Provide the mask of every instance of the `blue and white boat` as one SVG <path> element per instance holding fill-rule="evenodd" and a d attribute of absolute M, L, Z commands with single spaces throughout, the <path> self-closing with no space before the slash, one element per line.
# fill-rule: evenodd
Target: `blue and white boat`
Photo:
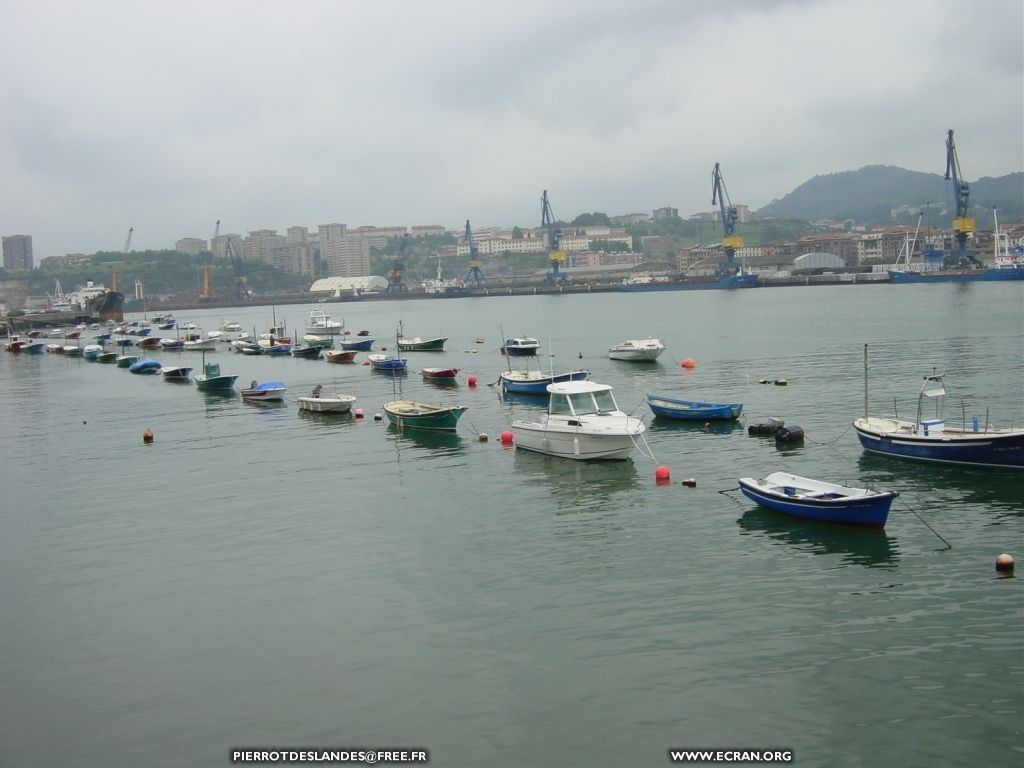
<path fill-rule="evenodd" d="M 132 373 L 137 374 L 158 374 L 161 369 L 161 363 L 153 359 L 145 358 L 130 365 L 128 370 Z"/>
<path fill-rule="evenodd" d="M 338 346 L 343 350 L 354 351 L 371 351 L 375 339 L 368 337 L 358 337 L 356 338 L 343 338 L 338 342 Z"/>
<path fill-rule="evenodd" d="M 548 385 L 555 383 L 562 383 L 572 381 L 585 381 L 590 375 L 590 370 L 578 370 L 555 374 L 551 373 L 546 374 L 541 371 L 510 370 L 499 374 L 498 382 L 503 392 L 544 396 L 548 395 Z"/>
<path fill-rule="evenodd" d="M 925 375 L 914 418 L 886 417 L 872 417 L 867 414 L 867 400 L 865 396 L 865 415 L 854 420 L 853 426 L 864 450 L 879 454 L 933 462 L 979 466 L 1024 469 L 1024 428 L 997 428 L 988 423 L 986 415 L 968 417 L 966 410 L 962 411 L 961 423 L 957 426 L 947 422 L 943 416 L 943 406 L 946 393 L 943 374 Z M 925 413 L 926 404 L 934 400 L 935 406 L 930 415 Z M 865 381 L 867 376 L 867 353 L 865 349 Z"/>
<path fill-rule="evenodd" d="M 743 407 L 743 403 L 713 403 L 705 401 L 679 399 L 663 395 L 647 394 L 645 400 L 652 411 L 656 416 L 665 418 L 689 420 L 734 420 L 740 417 Z"/>
<path fill-rule="evenodd" d="M 739 486 L 743 494 L 759 505 L 787 515 L 815 521 L 879 528 L 884 528 L 893 500 L 898 496 L 897 492 L 857 488 L 806 478 L 783 472 L 775 472 L 762 479 L 739 478 Z"/>
<path fill-rule="evenodd" d="M 407 359 L 394 355 L 381 353 L 368 355 L 367 358 L 373 370 L 382 371 L 405 371 L 407 368 Z"/>
<path fill-rule="evenodd" d="M 244 399 L 254 401 L 281 401 L 286 391 L 286 384 L 282 381 L 269 381 L 258 384 L 254 379 L 249 388 L 241 389 L 241 394 Z"/>

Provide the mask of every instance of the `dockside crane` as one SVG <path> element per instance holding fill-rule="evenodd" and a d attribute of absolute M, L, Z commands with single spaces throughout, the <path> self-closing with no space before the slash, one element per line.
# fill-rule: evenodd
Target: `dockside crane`
<path fill-rule="evenodd" d="M 563 284 L 567 282 L 566 277 L 559 271 L 566 258 L 566 253 L 560 249 L 561 229 L 556 226 L 555 219 L 548 198 L 548 192 L 544 190 L 541 198 L 542 208 L 541 226 L 547 228 L 549 255 L 551 270 L 545 277 L 545 281 L 550 284 Z"/>
<path fill-rule="evenodd" d="M 737 208 L 731 203 L 725 183 L 720 170 L 720 164 L 716 162 L 712 173 L 712 205 L 718 204 L 724 231 L 722 246 L 725 252 L 725 260 L 719 273 L 723 275 L 734 275 L 740 273 L 741 267 L 735 256 L 736 250 L 743 247 L 743 238 L 735 233 L 735 225 L 738 218 Z"/>
<path fill-rule="evenodd" d="M 407 291 L 407 287 L 404 282 L 404 262 L 406 258 L 410 236 L 407 232 L 403 237 L 400 244 L 398 256 L 387 276 L 387 284 L 386 293 L 403 293 Z"/>
<path fill-rule="evenodd" d="M 234 252 L 232 243 L 232 239 L 228 237 L 225 244 L 225 260 L 230 262 L 233 268 L 235 277 L 235 294 L 237 299 L 246 300 L 250 297 L 250 292 L 248 288 L 247 275 L 244 274 L 242 257 Z"/>
<path fill-rule="evenodd" d="M 485 282 L 485 278 L 481 270 L 483 263 L 478 250 L 473 240 L 472 232 L 469 219 L 467 220 L 465 228 L 465 242 L 469 249 L 470 260 L 469 265 L 469 269 L 466 279 L 467 282 L 471 280 L 475 281 L 478 288 L 483 286 Z"/>
<path fill-rule="evenodd" d="M 959 267 L 980 266 L 980 262 L 967 247 L 967 239 L 975 230 L 975 218 L 969 215 L 969 200 L 970 192 L 968 183 L 962 177 L 953 137 L 954 132 L 951 128 L 947 133 L 946 148 L 946 164 L 945 179 L 951 181 L 956 207 L 956 213 L 952 223 L 957 245 L 957 253 L 951 255 L 946 261 L 946 267 Z"/>
<path fill-rule="evenodd" d="M 132 237 L 133 235 L 133 227 L 129 227 L 127 237 L 123 251 L 126 255 L 130 253 Z"/>

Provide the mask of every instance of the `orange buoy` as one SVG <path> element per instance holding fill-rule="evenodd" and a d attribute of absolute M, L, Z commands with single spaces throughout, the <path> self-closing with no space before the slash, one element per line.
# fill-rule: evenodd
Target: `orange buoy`
<path fill-rule="evenodd" d="M 1014 559 L 1011 555 L 1004 553 L 996 557 L 996 568 L 997 572 L 1007 573 L 1014 571 Z"/>
<path fill-rule="evenodd" d="M 360 419 L 364 417 L 364 413 L 362 409 L 360 408 L 356 408 L 354 412 L 354 414 L 355 418 Z"/>
<path fill-rule="evenodd" d="M 500 440 L 502 444 L 507 446 L 513 444 L 513 433 L 510 431 L 503 431 L 500 436 Z"/>
<path fill-rule="evenodd" d="M 691 369 L 695 367 L 695 361 L 691 358 L 687 358 L 682 360 L 680 364 L 682 368 Z"/>
<path fill-rule="evenodd" d="M 467 382 L 470 387 L 475 387 L 477 384 L 477 377 L 474 375 L 468 375 Z"/>
<path fill-rule="evenodd" d="M 152 443 L 154 440 L 154 434 L 150 428 L 146 428 L 143 433 L 143 443 L 148 444 Z"/>

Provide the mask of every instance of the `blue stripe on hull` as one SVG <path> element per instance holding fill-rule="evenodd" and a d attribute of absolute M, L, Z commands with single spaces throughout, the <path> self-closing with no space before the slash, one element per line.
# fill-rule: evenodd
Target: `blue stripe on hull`
<path fill-rule="evenodd" d="M 1024 434 L 1005 437 L 992 436 L 965 443 L 912 441 L 902 437 L 897 442 L 889 438 L 866 435 L 858 431 L 858 437 L 864 450 L 878 454 L 943 463 L 1014 468 L 1024 468 Z"/>

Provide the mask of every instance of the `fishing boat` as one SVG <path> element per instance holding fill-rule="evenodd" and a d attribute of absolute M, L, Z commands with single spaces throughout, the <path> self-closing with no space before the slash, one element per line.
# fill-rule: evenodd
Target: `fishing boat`
<path fill-rule="evenodd" d="M 184 344 L 184 349 L 191 351 L 210 351 L 216 348 L 216 338 L 208 338 L 204 339 L 200 338 L 198 339 L 186 340 Z"/>
<path fill-rule="evenodd" d="M 645 430 L 644 422 L 621 411 L 616 403 L 611 386 L 588 381 L 570 381 L 548 385 L 549 401 L 547 412 L 536 423 L 520 420 L 512 422 L 511 429 L 516 447 L 553 456 L 578 460 L 599 459 L 625 459 Z"/>
<path fill-rule="evenodd" d="M 28 342 L 16 335 L 9 336 L 8 341 L 5 345 L 5 350 L 9 352 L 17 353 L 22 351 L 23 348 Z"/>
<path fill-rule="evenodd" d="M 185 349 L 185 340 L 181 339 L 163 338 L 159 340 L 160 347 L 165 351 L 179 351 Z"/>
<path fill-rule="evenodd" d="M 118 355 L 116 359 L 116 366 L 119 368 L 123 368 L 128 369 L 132 365 L 139 361 L 138 356 L 125 354 L 126 355 Z"/>
<path fill-rule="evenodd" d="M 323 351 L 323 347 L 312 344 L 308 344 L 295 347 L 292 348 L 291 353 L 292 356 L 297 358 L 312 359 L 319 359 Z"/>
<path fill-rule="evenodd" d="M 63 345 L 63 352 L 66 356 L 71 357 L 83 357 L 83 350 L 81 346 L 75 345 Z"/>
<path fill-rule="evenodd" d="M 259 383 L 254 379 L 249 387 L 241 390 L 241 395 L 243 399 L 253 401 L 281 401 L 287 388 L 283 381 L 270 381 Z"/>
<path fill-rule="evenodd" d="M 943 373 L 927 375 L 918 396 L 916 412 L 912 419 L 897 416 L 873 417 L 868 415 L 867 367 L 867 348 L 864 346 L 865 415 L 854 420 L 853 425 L 863 449 L 872 453 L 933 462 L 979 466 L 1024 469 L 1024 428 L 997 428 L 988 423 L 988 415 L 967 417 L 966 410 L 962 409 L 960 426 L 946 422 L 943 414 L 946 392 Z M 926 404 L 935 406 L 926 414 Z"/>
<path fill-rule="evenodd" d="M 540 347 L 539 341 L 531 337 L 516 337 L 506 339 L 501 348 L 502 354 L 509 356 L 535 356 Z"/>
<path fill-rule="evenodd" d="M 421 370 L 421 374 L 424 379 L 439 381 L 448 381 L 455 380 L 458 374 L 460 369 L 456 368 L 425 368 Z"/>
<path fill-rule="evenodd" d="M 367 355 L 367 358 L 373 370 L 390 372 L 395 371 L 405 371 L 407 368 L 407 359 L 395 355 L 380 353 Z"/>
<path fill-rule="evenodd" d="M 399 327 L 399 335 L 396 341 L 397 347 L 399 352 L 417 351 L 421 352 L 426 351 L 442 351 L 448 337 L 437 337 L 426 339 L 418 336 L 410 338 L 404 336 L 404 328 L 400 320 Z"/>
<path fill-rule="evenodd" d="M 104 350 L 103 346 L 99 344 L 84 345 L 82 353 L 85 359 L 95 361 Z"/>
<path fill-rule="evenodd" d="M 337 335 L 342 333 L 343 329 L 343 323 L 335 320 L 331 320 L 330 316 L 321 309 L 315 309 L 310 312 L 305 328 L 306 333 L 320 336 L 323 335 Z"/>
<path fill-rule="evenodd" d="M 613 360 L 636 362 L 655 361 L 665 350 L 665 346 L 659 339 L 653 338 L 627 340 L 608 348 L 608 357 Z"/>
<path fill-rule="evenodd" d="M 590 371 L 581 369 L 556 374 L 552 372 L 546 373 L 539 370 L 510 370 L 499 373 L 498 382 L 503 392 L 519 394 L 542 395 L 548 394 L 548 385 L 573 381 L 584 381 L 589 377 Z"/>
<path fill-rule="evenodd" d="M 128 369 L 131 373 L 135 374 L 152 375 L 159 374 L 161 369 L 161 365 L 159 361 L 153 359 L 145 358 L 130 365 Z"/>
<path fill-rule="evenodd" d="M 161 369 L 164 380 L 178 382 L 188 381 L 192 370 L 190 367 L 175 366 Z"/>
<path fill-rule="evenodd" d="M 141 338 L 136 344 L 136 346 L 142 349 L 154 349 L 161 346 L 161 339 L 157 337 L 147 337 Z"/>
<path fill-rule="evenodd" d="M 341 349 L 351 351 L 371 351 L 375 340 L 369 337 L 360 337 L 358 338 L 344 338 L 338 341 L 338 345 Z"/>
<path fill-rule="evenodd" d="M 203 359 L 203 373 L 195 376 L 195 381 L 198 389 L 206 391 L 227 391 L 233 388 L 237 375 L 223 374 L 218 363 L 205 363 L 205 353 Z"/>
<path fill-rule="evenodd" d="M 97 363 L 108 364 L 115 364 L 119 357 L 118 352 L 111 351 L 103 351 L 96 359 Z"/>
<path fill-rule="evenodd" d="M 39 341 L 30 341 L 21 346 L 21 352 L 24 354 L 42 354 L 46 349 L 46 343 Z"/>
<path fill-rule="evenodd" d="M 290 355 L 292 348 L 291 343 L 274 342 L 274 344 L 263 347 L 263 353 L 268 356 L 275 357 L 281 357 Z"/>
<path fill-rule="evenodd" d="M 456 430 L 458 420 L 468 407 L 461 405 L 449 406 L 433 405 L 407 400 L 396 400 L 385 403 L 383 407 L 389 422 L 401 429 L 414 429 L 451 432 Z"/>
<path fill-rule="evenodd" d="M 331 349 L 323 349 L 322 356 L 328 363 L 354 363 L 357 353 L 355 350 L 349 350 L 341 349 L 337 350 Z"/>
<path fill-rule="evenodd" d="M 742 493 L 760 506 L 785 514 L 800 518 L 824 522 L 880 528 L 884 527 L 893 501 L 898 496 L 897 492 L 852 487 L 806 478 L 783 472 L 775 472 L 762 479 L 740 478 L 739 483 Z"/>
<path fill-rule="evenodd" d="M 310 395 L 297 398 L 300 410 L 312 412 L 329 413 L 347 413 L 358 398 L 354 395 L 323 391 L 322 385 L 318 384 L 313 389 Z"/>
<path fill-rule="evenodd" d="M 656 416 L 674 419 L 699 420 L 734 420 L 740 417 L 743 407 L 743 403 L 715 403 L 704 401 L 680 399 L 662 395 L 646 394 L 645 400 L 650 409 Z"/>

